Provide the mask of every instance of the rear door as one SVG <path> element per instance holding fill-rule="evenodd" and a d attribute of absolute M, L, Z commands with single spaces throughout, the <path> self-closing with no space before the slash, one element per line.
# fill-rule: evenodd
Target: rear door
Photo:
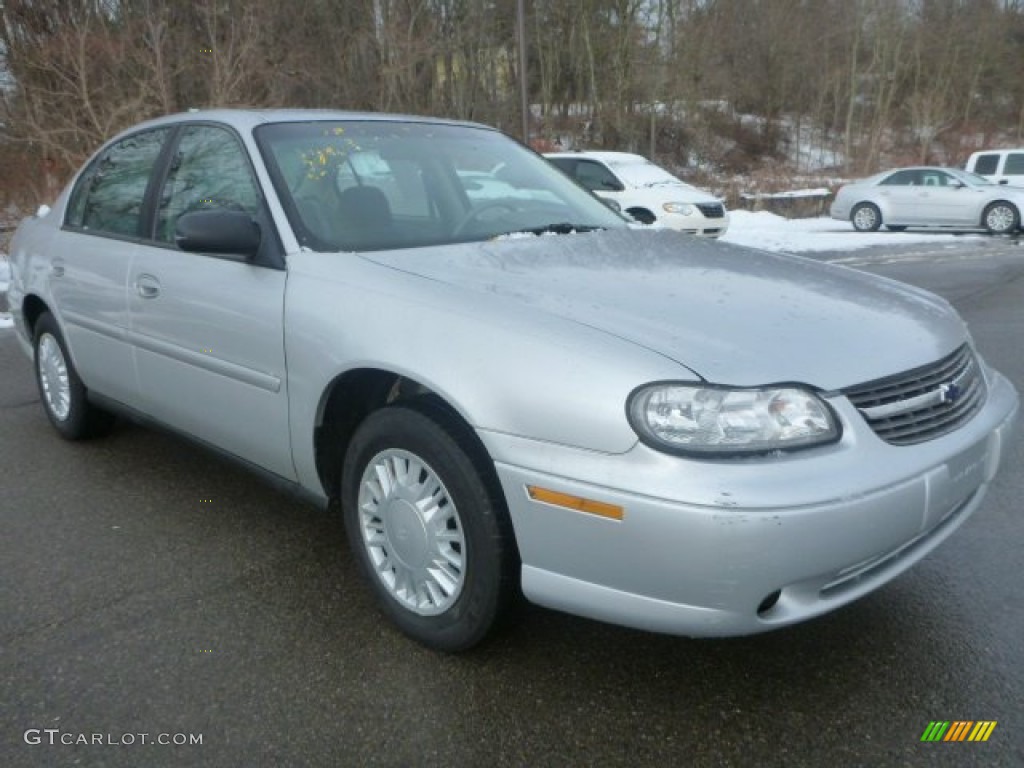
<path fill-rule="evenodd" d="M 238 258 L 183 252 L 173 242 L 178 217 L 192 210 L 223 208 L 247 211 L 261 223 L 265 249 L 279 248 L 248 154 L 235 133 L 224 125 L 199 124 L 183 126 L 155 205 L 153 244 L 140 247 L 128 279 L 131 328 L 143 410 L 166 424 L 282 476 L 294 478 L 290 447 L 283 335 L 283 309 L 286 271 L 263 258 L 259 263 Z"/>
<path fill-rule="evenodd" d="M 877 191 L 883 210 L 883 221 L 888 224 L 910 225 L 923 223 L 922 199 L 923 191 L 921 186 L 920 171 L 916 169 L 904 169 L 891 174 L 879 183 Z"/>
<path fill-rule="evenodd" d="M 130 267 L 143 239 L 143 210 L 153 171 L 172 131 L 163 128 L 129 135 L 102 151 L 80 176 L 73 190 L 62 230 L 55 237 L 50 270 L 50 285 L 55 307 L 78 374 L 89 389 L 129 405 L 136 405 L 137 383 L 128 331 L 129 325 L 127 286 Z"/>

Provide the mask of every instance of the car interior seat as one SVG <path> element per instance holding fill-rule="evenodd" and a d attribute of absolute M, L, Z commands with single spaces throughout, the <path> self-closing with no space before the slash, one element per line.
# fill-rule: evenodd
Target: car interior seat
<path fill-rule="evenodd" d="M 357 250 L 381 248 L 393 239 L 393 219 L 390 205 L 387 197 L 382 190 L 373 186 L 361 185 L 351 187 L 343 191 L 339 197 L 339 212 L 338 233 L 340 241 L 346 246 Z"/>

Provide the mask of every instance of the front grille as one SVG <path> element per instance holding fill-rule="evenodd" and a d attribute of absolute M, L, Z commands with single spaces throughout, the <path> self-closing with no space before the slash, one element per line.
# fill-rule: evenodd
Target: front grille
<path fill-rule="evenodd" d="M 715 204 L 697 204 L 696 206 L 706 218 L 722 218 L 725 214 L 723 204 L 713 203 Z"/>
<path fill-rule="evenodd" d="M 986 392 L 979 365 L 969 346 L 965 344 L 949 356 L 933 364 L 844 390 L 845 394 L 880 438 L 893 445 L 910 445 L 936 438 L 957 428 L 970 419 L 982 407 Z"/>

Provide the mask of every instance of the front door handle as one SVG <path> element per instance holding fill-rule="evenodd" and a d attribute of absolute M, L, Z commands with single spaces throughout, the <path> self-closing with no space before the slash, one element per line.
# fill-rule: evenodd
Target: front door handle
<path fill-rule="evenodd" d="M 53 277 L 63 277 L 65 273 L 65 263 L 64 259 L 57 257 L 52 260 L 50 270 Z"/>
<path fill-rule="evenodd" d="M 159 280 L 154 275 L 142 274 L 136 278 L 135 284 L 138 294 L 145 299 L 152 299 L 159 296 L 161 288 Z"/>

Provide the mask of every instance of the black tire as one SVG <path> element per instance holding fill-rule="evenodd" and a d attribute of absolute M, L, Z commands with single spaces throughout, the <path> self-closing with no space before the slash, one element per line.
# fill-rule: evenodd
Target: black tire
<path fill-rule="evenodd" d="M 642 208 L 632 208 L 627 210 L 628 214 L 641 223 L 649 225 L 654 223 L 656 219 L 655 215 L 649 210 Z"/>
<path fill-rule="evenodd" d="M 878 230 L 882 223 L 882 218 L 881 213 L 878 207 L 871 203 L 859 203 L 852 208 L 851 215 L 851 222 L 857 231 L 866 232 L 873 232 Z"/>
<path fill-rule="evenodd" d="M 900 225 L 886 225 L 886 227 L 889 231 L 896 232 L 902 232 L 906 230 L 908 226 Z"/>
<path fill-rule="evenodd" d="M 1019 230 L 1021 221 L 1019 211 L 1013 204 L 1006 201 L 995 201 L 987 206 L 983 212 L 981 224 L 987 229 L 990 234 L 996 235 L 1009 234 Z"/>
<path fill-rule="evenodd" d="M 386 407 L 369 415 L 355 432 L 346 453 L 341 478 L 342 513 L 349 542 L 383 612 L 407 635 L 430 648 L 447 652 L 463 651 L 481 642 L 507 610 L 518 591 L 518 558 L 505 502 L 489 461 L 467 427 L 443 408 L 424 400 Z M 438 582 L 424 578 L 414 590 L 395 588 L 398 583 L 411 584 L 426 572 L 428 564 L 447 567 L 460 587 L 436 598 L 426 588 L 439 589 Z M 417 491 L 400 480 L 415 476 L 421 490 L 438 479 L 437 492 L 425 494 L 438 511 L 432 520 L 442 519 L 443 526 L 423 521 L 424 508 L 401 493 Z M 439 558 L 435 545 L 458 555 L 459 566 Z M 431 529 L 444 532 L 439 538 L 453 539 L 461 534 L 459 541 L 440 545 L 432 541 Z M 385 501 L 380 471 L 385 467 L 389 485 L 396 489 Z"/>
<path fill-rule="evenodd" d="M 38 317 L 35 325 L 33 342 L 35 375 L 43 408 L 52 425 L 63 438 L 70 440 L 81 440 L 102 436 L 111 430 L 116 420 L 114 415 L 91 404 L 88 399 L 88 392 L 75 370 L 64 339 L 55 318 L 46 311 Z M 66 385 L 67 400 L 65 408 L 60 408 L 48 397 L 41 364 L 41 347 L 58 356 L 66 372 Z M 48 355 L 46 359 L 56 363 L 58 359 Z"/>

